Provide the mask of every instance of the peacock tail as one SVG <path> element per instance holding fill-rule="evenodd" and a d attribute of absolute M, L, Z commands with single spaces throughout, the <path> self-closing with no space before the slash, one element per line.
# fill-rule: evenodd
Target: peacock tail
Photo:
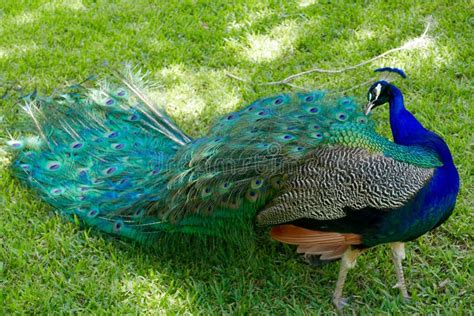
<path fill-rule="evenodd" d="M 245 234 L 255 219 L 262 225 L 274 225 L 304 218 L 331 220 L 345 217 L 345 207 L 360 209 L 368 207 L 386 209 L 399 207 L 423 187 L 432 176 L 435 168 L 442 165 L 437 155 L 426 148 L 396 144 L 377 134 L 374 122 L 364 114 L 356 100 L 347 96 L 337 97 L 318 90 L 307 93 L 282 94 L 257 100 L 241 110 L 226 115 L 218 120 L 204 137 L 193 139 L 182 132 L 165 112 L 154 104 L 147 95 L 143 77 L 129 73 L 118 80 L 102 81 L 94 88 L 77 85 L 51 97 L 30 96 L 23 98 L 24 107 L 37 131 L 34 135 L 7 142 L 14 154 L 13 173 L 24 183 L 33 189 L 62 215 L 110 234 L 146 243 L 152 242 L 164 233 L 181 233 L 230 237 L 234 232 Z M 341 171 L 335 177 L 333 170 Z"/>

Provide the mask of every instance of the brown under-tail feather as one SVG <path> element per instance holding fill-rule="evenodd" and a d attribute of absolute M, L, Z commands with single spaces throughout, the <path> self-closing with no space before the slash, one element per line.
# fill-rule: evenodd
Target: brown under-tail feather
<path fill-rule="evenodd" d="M 272 227 L 271 234 L 272 239 L 285 243 L 294 245 L 298 245 L 297 252 L 307 255 L 319 255 L 321 260 L 332 260 L 341 258 L 343 254 L 349 246 L 354 245 L 362 244 L 361 236 L 356 234 L 318 231 L 303 228 L 293 225 L 280 225 Z"/>

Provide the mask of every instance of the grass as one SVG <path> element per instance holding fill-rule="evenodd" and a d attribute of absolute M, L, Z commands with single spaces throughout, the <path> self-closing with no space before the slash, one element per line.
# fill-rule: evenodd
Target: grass
<path fill-rule="evenodd" d="M 288 88 L 259 85 L 255 83 L 282 79 L 291 74 L 314 67 L 335 68 L 355 64 L 419 36 L 428 15 L 433 15 L 435 25 L 426 49 L 399 52 L 360 69 L 336 75 L 317 74 L 299 79 L 296 84 L 325 88 L 347 88 L 374 77 L 372 70 L 380 66 L 399 66 L 407 72 L 408 79 L 397 83 L 405 94 L 407 105 L 425 125 L 443 136 L 451 148 L 462 179 L 462 187 L 454 215 L 443 226 L 408 245 L 408 257 L 404 264 L 412 300 L 405 304 L 393 288 L 395 276 L 387 247 L 379 246 L 360 258 L 358 265 L 349 275 L 345 291 L 352 296 L 352 304 L 344 312 L 351 314 L 470 314 L 474 311 L 473 274 L 473 150 L 474 112 L 472 93 L 473 20 L 469 1 L 379 1 L 348 3 L 341 1 L 182 1 L 133 1 L 77 0 L 49 1 L 3 0 L 0 6 L 0 73 L 2 82 L 14 82 L 26 88 L 49 92 L 67 82 L 76 82 L 101 70 L 102 64 L 118 68 L 122 62 L 142 65 L 163 87 L 156 95 L 185 130 L 195 136 L 203 134 L 214 119 L 255 99 Z M 257 230 L 255 242 L 243 249 L 214 242 L 171 240 L 154 253 L 75 226 L 64 221 L 10 176 L 3 156 L 0 190 L 0 314 L 84 313 L 153 314 L 159 311 L 165 314 L 294 314 L 337 313 L 330 302 L 339 265 L 328 265 L 315 269 L 304 264 L 292 248 L 271 242 L 265 230 Z M 6 128 L 13 130 L 18 119 L 18 108 L 5 101 L 0 108 L 3 138 Z M 375 111 L 381 130 L 387 134 L 387 108 Z M 226 72 L 249 78 L 253 83 L 238 82 L 225 76 Z M 352 92 L 364 98 L 365 86 Z"/>

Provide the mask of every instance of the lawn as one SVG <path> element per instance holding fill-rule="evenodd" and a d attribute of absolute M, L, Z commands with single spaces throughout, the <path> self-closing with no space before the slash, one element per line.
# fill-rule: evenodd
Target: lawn
<path fill-rule="evenodd" d="M 0 94 L 7 84 L 47 93 L 68 83 L 78 82 L 92 74 L 104 74 L 107 67 L 120 68 L 125 61 L 150 72 L 150 77 L 162 86 L 151 94 L 163 104 L 184 130 L 194 136 L 203 135 L 213 120 L 262 96 L 295 89 L 288 86 L 260 85 L 315 67 L 330 69 L 357 64 L 418 37 L 432 14 L 432 27 L 421 48 L 396 52 L 365 66 L 338 74 L 313 74 L 298 78 L 294 83 L 304 87 L 344 90 L 376 77 L 372 70 L 382 66 L 396 66 L 404 69 L 409 78 L 396 82 L 405 95 L 407 106 L 425 126 L 443 136 L 451 148 L 462 179 L 462 187 L 454 215 L 442 227 L 408 244 L 408 257 L 404 264 L 412 300 L 405 303 L 399 296 L 388 247 L 380 246 L 363 255 L 348 276 L 345 293 L 352 297 L 347 314 L 470 314 L 474 312 L 473 210 L 474 206 L 473 138 L 474 126 L 473 85 L 473 6 L 469 1 L 359 1 L 355 2 L 306 0 L 294 1 L 124 1 L 87 0 L 42 1 L 1 0 L 0 8 Z M 21 313 L 30 314 L 61 313 L 154 314 L 159 310 L 167 314 L 298 314 L 337 313 L 330 300 L 340 265 L 334 264 L 313 268 L 305 264 L 291 246 L 284 246 L 271 241 L 265 229 L 256 229 L 254 241 L 244 247 L 228 245 L 216 240 L 171 238 L 152 251 L 78 227 L 63 220 L 12 177 L 8 170 L 8 156 L 2 152 L 0 195 L 0 314 Z M 0 102 L 0 138 L 7 138 L 21 121 L 18 108 L 7 99 Z M 380 107 L 374 116 L 382 133 L 388 133 L 388 107 Z M 353 94 L 363 99 L 368 88 L 367 84 L 351 90 Z M 248 80 L 241 81 L 228 77 L 227 72 Z"/>

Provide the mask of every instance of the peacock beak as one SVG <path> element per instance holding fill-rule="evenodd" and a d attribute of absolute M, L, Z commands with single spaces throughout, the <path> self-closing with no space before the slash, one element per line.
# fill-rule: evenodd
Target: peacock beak
<path fill-rule="evenodd" d="M 375 103 L 369 101 L 365 106 L 364 111 L 366 116 L 367 115 L 368 115 L 375 105 Z"/>

